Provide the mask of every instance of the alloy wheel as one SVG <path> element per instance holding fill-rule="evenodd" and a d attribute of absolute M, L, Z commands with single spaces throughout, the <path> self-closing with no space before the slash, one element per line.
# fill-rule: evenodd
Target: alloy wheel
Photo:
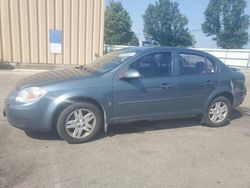
<path fill-rule="evenodd" d="M 222 122 L 223 121 L 224 121 L 227 116 L 228 112 L 228 106 L 226 105 L 227 104 L 221 101 L 217 101 L 219 102 L 215 102 L 210 108 L 209 111 L 209 115 L 208 115 L 211 122 L 212 120 L 212 122 L 217 124 Z"/>
<path fill-rule="evenodd" d="M 84 138 L 90 135 L 94 130 L 96 126 L 96 118 L 93 112 L 87 109 L 77 109 L 70 113 L 66 120 L 65 127 L 67 132 L 71 137 L 79 139 L 82 138 Z"/>

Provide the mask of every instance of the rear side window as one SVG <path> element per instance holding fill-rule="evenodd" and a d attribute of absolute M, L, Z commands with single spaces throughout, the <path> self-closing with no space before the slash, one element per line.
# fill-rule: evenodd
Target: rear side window
<path fill-rule="evenodd" d="M 214 62 L 208 58 L 206 58 L 207 68 L 207 73 L 215 73 L 216 71 L 216 67 L 215 62 Z"/>
<path fill-rule="evenodd" d="M 216 69 L 215 63 L 205 57 L 200 55 L 183 53 L 179 53 L 178 57 L 179 61 L 180 71 L 180 75 L 199 75 L 204 74 L 215 73 Z"/>

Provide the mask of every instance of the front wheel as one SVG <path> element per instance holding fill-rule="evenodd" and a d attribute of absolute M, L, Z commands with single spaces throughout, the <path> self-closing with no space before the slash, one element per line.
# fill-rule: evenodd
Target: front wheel
<path fill-rule="evenodd" d="M 102 119 L 102 115 L 99 109 L 94 105 L 90 103 L 80 102 L 82 103 L 76 103 L 69 106 L 64 109 L 59 116 L 57 123 L 57 131 L 61 138 L 71 144 L 80 143 L 86 142 L 91 140 L 97 136 L 101 129 L 103 120 Z"/>
<path fill-rule="evenodd" d="M 211 103 L 208 108 L 205 115 L 204 114 L 203 121 L 204 125 L 211 127 L 220 127 L 228 124 L 230 115 L 231 113 L 231 102 L 226 98 L 222 96 L 215 98 Z"/>

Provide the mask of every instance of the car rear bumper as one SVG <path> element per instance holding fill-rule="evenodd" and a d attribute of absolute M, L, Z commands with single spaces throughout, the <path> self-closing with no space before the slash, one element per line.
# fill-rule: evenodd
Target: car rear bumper
<path fill-rule="evenodd" d="M 234 108 L 239 106 L 244 102 L 246 95 L 247 91 L 245 90 L 247 89 L 239 91 L 233 93 L 234 104 L 233 105 Z"/>

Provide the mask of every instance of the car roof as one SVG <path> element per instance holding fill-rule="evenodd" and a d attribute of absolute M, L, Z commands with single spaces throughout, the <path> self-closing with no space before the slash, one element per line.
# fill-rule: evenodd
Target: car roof
<path fill-rule="evenodd" d="M 211 57 L 212 55 L 206 52 L 199 50 L 188 48 L 171 47 L 165 46 L 157 46 L 155 47 L 130 47 L 122 49 L 123 50 L 127 52 L 128 52 L 145 53 L 153 51 L 162 50 L 163 50 L 180 51 L 188 53 L 199 53 L 200 55 L 204 54 L 203 55 L 209 56 Z"/>
<path fill-rule="evenodd" d="M 181 48 L 168 47 L 162 46 L 159 46 L 155 47 L 128 47 L 121 50 L 129 51 L 142 52 L 148 51 L 161 50 L 166 50 L 170 49 L 168 50 L 172 49 L 170 50 L 176 49 L 176 50 Z"/>
<path fill-rule="evenodd" d="M 183 48 L 175 47 L 161 46 L 158 46 L 154 47 L 131 47 L 129 48 L 129 47 L 125 49 L 132 49 L 135 51 L 147 51 L 162 50 L 172 50 L 181 51 L 200 52 L 204 52 L 202 51 L 189 48 Z"/>

